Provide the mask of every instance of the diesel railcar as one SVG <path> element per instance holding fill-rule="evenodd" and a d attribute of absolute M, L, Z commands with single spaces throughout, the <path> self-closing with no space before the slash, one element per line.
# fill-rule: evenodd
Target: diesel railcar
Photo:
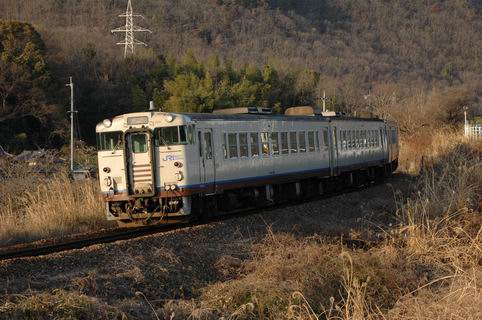
<path fill-rule="evenodd" d="M 364 185 L 390 174 L 398 167 L 398 132 L 396 123 L 375 118 L 368 119 L 347 117 L 334 113 L 320 113 L 308 108 L 289 109 L 286 115 L 273 115 L 260 108 L 240 108 L 222 113 L 200 114 L 152 111 L 120 115 L 99 123 L 96 128 L 97 133 L 99 176 L 108 220 L 115 220 L 121 225 L 133 226 L 209 217 L 251 207 L 255 207 L 332 192 L 350 186 Z"/>

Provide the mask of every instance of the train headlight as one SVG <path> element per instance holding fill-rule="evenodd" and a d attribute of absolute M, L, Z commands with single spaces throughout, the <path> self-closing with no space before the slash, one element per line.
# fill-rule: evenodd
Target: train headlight
<path fill-rule="evenodd" d="M 106 177 L 104 180 L 104 184 L 108 187 L 110 187 L 112 185 L 112 181 L 111 177 Z"/>
<path fill-rule="evenodd" d="M 167 116 L 166 114 L 166 121 L 168 122 L 172 122 L 174 120 L 174 116 L 172 114 L 168 114 Z"/>
<path fill-rule="evenodd" d="M 175 174 L 176 179 L 179 181 L 183 180 L 183 176 L 182 172 L 179 172 Z"/>
<path fill-rule="evenodd" d="M 170 190 L 172 191 L 176 190 L 177 186 L 173 184 L 173 185 L 170 186 Z"/>
<path fill-rule="evenodd" d="M 110 119 L 107 119 L 103 120 L 103 125 L 107 128 L 108 128 L 112 125 L 112 121 Z"/>
<path fill-rule="evenodd" d="M 108 167 L 104 167 L 103 170 L 103 172 L 108 173 L 110 173 L 111 169 Z"/>

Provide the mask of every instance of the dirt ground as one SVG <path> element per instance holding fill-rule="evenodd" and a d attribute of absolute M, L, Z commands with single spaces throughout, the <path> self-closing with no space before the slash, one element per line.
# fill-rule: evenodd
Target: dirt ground
<path fill-rule="evenodd" d="M 229 280 L 236 276 L 237 270 L 242 261 L 249 258 L 251 246 L 265 237 L 268 232 L 294 234 L 297 238 L 318 235 L 336 242 L 342 237 L 359 238 L 375 238 L 384 234 L 382 229 L 397 221 L 394 216 L 396 194 L 409 192 L 412 181 L 411 177 L 399 174 L 381 184 L 324 199 L 244 217 L 239 217 L 224 221 L 111 244 L 97 245 L 79 250 L 64 252 L 42 257 L 18 259 L 0 262 L 0 306 L 5 306 L 21 297 L 38 297 L 59 294 L 81 296 L 96 304 L 115 309 L 111 315 L 123 318 L 122 312 L 130 318 L 154 318 L 151 307 L 159 311 L 166 301 L 174 299 L 196 299 L 203 288 L 212 283 Z M 0 318 L 13 318 L 8 313 L 0 314 Z"/>

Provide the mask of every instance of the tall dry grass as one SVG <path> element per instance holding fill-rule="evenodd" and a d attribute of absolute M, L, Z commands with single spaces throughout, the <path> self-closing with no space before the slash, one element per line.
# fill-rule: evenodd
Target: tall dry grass
<path fill-rule="evenodd" d="M 47 177 L 43 174 L 37 173 L 27 166 L 20 164 L 8 163 L 4 162 L 0 166 L 0 192 L 1 196 L 0 205 L 0 245 L 3 246 L 36 240 L 62 236 L 113 226 L 106 221 L 103 204 L 99 196 L 97 181 L 74 182 L 70 180 L 68 174 L 62 171 Z"/>
<path fill-rule="evenodd" d="M 405 149 L 403 155 L 424 155 L 428 160 L 417 170 L 420 174 L 411 197 L 398 199 L 398 210 L 394 214 L 400 223 L 386 231 L 386 238 L 374 247 L 367 250 L 352 250 L 340 245 L 325 242 L 320 237 L 298 238 L 288 234 L 274 234 L 269 230 L 265 241 L 253 246 L 251 258 L 242 263 L 231 280 L 215 283 L 206 287 L 197 301 L 169 304 L 167 314 L 176 314 L 195 319 L 217 319 L 220 315 L 228 319 L 327 319 L 331 320 L 396 319 L 482 319 L 482 161 L 482 149 L 480 144 L 467 141 L 457 135 L 440 132 L 433 135 L 433 145 L 415 150 Z"/>

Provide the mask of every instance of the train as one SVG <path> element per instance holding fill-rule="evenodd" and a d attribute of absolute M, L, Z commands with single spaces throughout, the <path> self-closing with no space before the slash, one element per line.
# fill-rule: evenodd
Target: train
<path fill-rule="evenodd" d="M 116 221 L 120 226 L 127 227 L 203 219 L 247 209 L 272 205 L 286 201 L 306 199 L 352 187 L 367 185 L 392 174 L 398 165 L 399 144 L 397 123 L 373 117 L 362 118 L 349 117 L 337 112 L 322 112 L 312 107 L 289 107 L 284 114 L 272 114 L 269 109 L 257 107 L 227 109 L 208 113 L 178 113 L 153 110 L 119 115 L 101 122 L 96 125 L 99 176 L 102 197 L 105 202 L 107 219 Z"/>

